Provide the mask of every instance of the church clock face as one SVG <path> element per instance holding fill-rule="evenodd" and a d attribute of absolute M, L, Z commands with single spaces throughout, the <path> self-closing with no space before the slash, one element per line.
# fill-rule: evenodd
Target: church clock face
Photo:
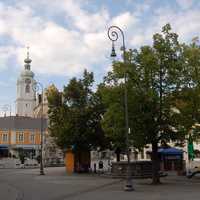
<path fill-rule="evenodd" d="M 30 93 L 30 86 L 31 80 L 29 79 L 25 79 L 25 91 L 26 93 Z"/>

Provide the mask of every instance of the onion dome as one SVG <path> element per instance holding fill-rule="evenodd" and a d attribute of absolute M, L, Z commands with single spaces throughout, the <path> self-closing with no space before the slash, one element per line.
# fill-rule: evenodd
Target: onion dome
<path fill-rule="evenodd" d="M 33 78 L 34 77 L 34 73 L 29 69 L 31 69 L 31 65 L 29 64 L 33 61 L 29 58 L 29 47 L 27 47 L 27 58 L 25 58 L 24 62 L 25 62 L 24 66 L 24 70 L 22 71 L 21 72 L 21 76 L 24 77 L 32 77 Z"/>
<path fill-rule="evenodd" d="M 27 47 L 27 57 L 24 61 L 25 63 L 24 68 L 25 66 L 25 70 L 30 70 L 30 64 L 32 61 L 29 57 L 29 47 Z"/>

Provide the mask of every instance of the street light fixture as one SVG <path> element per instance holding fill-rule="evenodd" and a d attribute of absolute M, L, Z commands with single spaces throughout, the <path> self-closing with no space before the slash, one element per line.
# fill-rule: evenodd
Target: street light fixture
<path fill-rule="evenodd" d="M 41 88 L 41 131 L 40 129 L 41 133 L 41 139 L 40 143 L 41 147 L 40 152 L 40 175 L 45 175 L 44 171 L 43 158 L 43 137 L 44 139 L 43 130 L 43 85 L 39 82 L 35 82 L 33 85 L 33 91 L 38 92 Z"/>
<path fill-rule="evenodd" d="M 127 94 L 127 73 L 125 69 L 124 76 L 124 97 L 125 115 L 125 126 L 126 144 L 127 163 L 127 176 L 126 183 L 124 189 L 126 191 L 131 191 L 135 190 L 133 188 L 131 176 L 130 161 L 129 142 L 129 130 L 130 132 L 129 126 L 128 113 Z M 126 55 L 126 51 L 124 35 L 122 29 L 117 26 L 110 26 L 108 29 L 108 37 L 112 42 L 112 48 L 111 57 L 116 57 L 114 42 L 118 40 L 119 36 L 118 33 L 120 33 L 122 37 L 122 46 L 121 50 L 123 51 L 123 61 L 125 65 L 127 62 Z"/>

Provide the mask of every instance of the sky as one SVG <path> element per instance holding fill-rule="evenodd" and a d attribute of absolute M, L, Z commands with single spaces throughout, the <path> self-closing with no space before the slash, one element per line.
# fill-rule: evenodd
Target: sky
<path fill-rule="evenodd" d="M 200 35 L 200 0 L 36 0 L 32 1 L 28 0 L 0 0 L 0 95 L 0 113 L 1 115 L 3 105 L 7 104 L 11 105 L 12 113 L 15 113 L 16 86 L 16 82 L 21 70 L 24 68 L 24 59 L 26 58 L 27 46 L 30 47 L 31 68 L 35 75 L 35 79 L 40 82 L 46 87 L 53 83 L 61 90 L 68 82 L 73 77 L 81 77 L 84 69 L 94 72 L 96 84 L 102 81 L 102 79 L 111 68 L 112 59 L 110 59 L 111 43 L 107 35 L 108 28 L 112 25 L 117 25 L 123 30 L 125 37 L 126 48 L 138 48 L 143 45 L 151 45 L 153 34 L 161 31 L 161 29 L 166 23 L 170 23 L 174 32 L 178 33 L 180 41 L 189 42 L 195 37 Z M 119 49 L 122 44 L 121 38 L 118 39 L 116 48 Z M 121 53 L 117 51 L 118 55 Z"/>

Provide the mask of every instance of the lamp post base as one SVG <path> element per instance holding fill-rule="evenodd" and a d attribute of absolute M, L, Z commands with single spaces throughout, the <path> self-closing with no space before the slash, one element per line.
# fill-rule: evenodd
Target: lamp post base
<path fill-rule="evenodd" d="M 42 170 L 40 170 L 40 175 L 45 175 L 44 171 Z"/>
<path fill-rule="evenodd" d="M 134 191 L 133 184 L 132 186 L 132 181 L 131 180 L 127 180 L 124 187 L 124 191 Z"/>

